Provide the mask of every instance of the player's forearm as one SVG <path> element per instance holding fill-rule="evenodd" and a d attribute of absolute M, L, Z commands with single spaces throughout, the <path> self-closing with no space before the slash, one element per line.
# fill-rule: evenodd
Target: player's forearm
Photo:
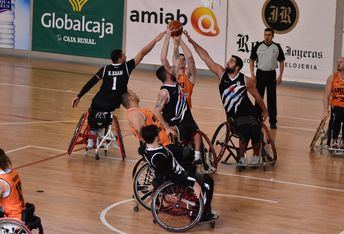
<path fill-rule="evenodd" d="M 188 59 L 193 57 L 192 53 L 190 49 L 188 47 L 184 42 L 183 40 L 180 40 L 180 45 L 186 57 L 187 59 L 188 57 Z"/>
<path fill-rule="evenodd" d="M 281 76 L 282 78 L 284 71 L 285 65 L 284 61 L 279 62 L 280 66 L 279 67 L 279 76 Z"/>
<path fill-rule="evenodd" d="M 252 77 L 256 76 L 254 74 L 254 60 L 250 59 L 250 67 L 249 65 L 250 69 L 251 77 Z"/>
<path fill-rule="evenodd" d="M 88 92 L 99 80 L 100 79 L 96 76 L 93 76 L 83 87 L 79 93 L 78 95 L 77 93 L 77 97 L 80 98 Z"/>
<path fill-rule="evenodd" d="M 193 45 L 193 46 L 198 55 L 200 56 L 202 60 L 206 60 L 209 56 L 210 57 L 209 53 L 206 50 L 193 40 L 189 42 Z"/>
<path fill-rule="evenodd" d="M 168 35 L 166 35 L 162 48 L 161 53 L 161 63 L 163 66 L 167 66 L 168 64 L 167 56 L 168 52 L 169 43 L 170 39 L 170 36 Z"/>

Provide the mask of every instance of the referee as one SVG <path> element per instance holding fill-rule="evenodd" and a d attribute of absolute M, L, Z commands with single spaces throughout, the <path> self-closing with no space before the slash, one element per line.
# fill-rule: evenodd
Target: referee
<path fill-rule="evenodd" d="M 269 116 L 270 128 L 275 129 L 277 128 L 277 114 L 276 91 L 276 84 L 281 84 L 284 68 L 284 64 L 285 58 L 284 53 L 280 45 L 272 41 L 274 35 L 274 31 L 270 28 L 266 28 L 264 31 L 264 41 L 258 43 L 253 49 L 251 53 L 250 60 L 250 65 L 251 77 L 256 79 L 256 87 L 262 98 L 264 98 L 265 88 L 267 89 L 267 103 Z M 278 66 L 279 62 L 279 74 L 276 80 L 276 69 Z M 256 77 L 254 74 L 254 64 L 256 61 L 256 68 L 257 66 Z"/>

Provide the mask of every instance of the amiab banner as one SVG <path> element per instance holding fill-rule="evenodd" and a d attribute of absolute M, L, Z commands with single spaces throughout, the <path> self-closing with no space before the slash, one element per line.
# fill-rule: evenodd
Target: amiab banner
<path fill-rule="evenodd" d="M 113 49 L 122 48 L 123 20 L 124 3 L 123 0 L 34 0 L 33 15 L 32 50 L 37 51 L 41 51 L 55 53 L 84 56 L 103 58 L 110 58 L 110 54 Z"/>
<path fill-rule="evenodd" d="M 187 31 L 194 40 L 205 48 L 216 62 L 222 65 L 225 63 L 226 37 L 227 7 L 227 0 L 159 0 L 127 0 L 126 31 L 126 53 L 128 58 L 134 57 L 139 51 L 142 48 L 157 35 L 166 29 L 167 24 L 172 20 L 179 20 L 183 25 L 183 29 Z M 163 38 L 148 55 L 146 55 L 142 62 L 146 64 L 161 64 L 160 59 L 161 48 L 165 38 Z M 191 50 L 195 59 L 197 68 L 207 68 L 206 66 L 193 49 L 192 45 L 188 43 L 186 37 L 182 36 L 184 41 Z M 171 61 L 173 50 L 173 43 L 171 39 L 169 51 L 169 61 Z"/>
<path fill-rule="evenodd" d="M 325 84 L 327 77 L 332 73 L 333 65 L 334 47 L 336 4 L 336 0 L 330 0 L 326 1 L 320 0 L 228 0 L 228 28 L 227 55 L 235 54 L 241 57 L 245 62 L 243 72 L 250 76 L 249 63 L 249 58 L 253 47 L 259 42 L 264 41 L 264 29 L 268 27 L 273 28 L 275 32 L 274 41 L 280 44 L 285 54 L 285 63 L 284 80 L 320 84 Z"/>
<path fill-rule="evenodd" d="M 0 0 L 0 48 L 8 48 L 28 50 L 30 47 L 30 0 Z"/>

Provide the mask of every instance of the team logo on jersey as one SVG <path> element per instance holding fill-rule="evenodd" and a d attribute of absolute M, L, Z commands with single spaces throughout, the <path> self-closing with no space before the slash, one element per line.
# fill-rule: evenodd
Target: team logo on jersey
<path fill-rule="evenodd" d="M 218 25 L 216 16 L 212 10 L 206 7 L 197 7 L 193 12 L 191 16 L 191 22 L 192 26 L 196 32 L 202 35 L 207 36 L 213 37 L 216 36 L 220 33 L 220 30 Z"/>
<path fill-rule="evenodd" d="M 88 0 L 69 0 L 70 3 L 72 7 L 74 12 L 80 12 Z"/>
<path fill-rule="evenodd" d="M 262 16 L 265 26 L 274 29 L 275 32 L 279 34 L 284 34 L 292 30 L 296 25 L 298 21 L 299 15 L 299 10 L 295 0 L 266 0 L 263 6 L 262 11 Z"/>

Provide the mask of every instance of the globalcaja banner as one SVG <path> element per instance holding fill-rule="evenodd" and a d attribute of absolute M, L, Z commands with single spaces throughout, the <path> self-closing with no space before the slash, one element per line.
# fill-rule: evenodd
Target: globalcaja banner
<path fill-rule="evenodd" d="M 332 69 L 334 52 L 334 44 L 336 5 L 336 0 L 330 0 L 326 1 L 320 0 L 229 0 L 228 25 L 227 55 L 235 54 L 243 58 L 245 62 L 243 72 L 250 76 L 248 63 L 251 51 L 255 44 L 264 39 L 264 30 L 267 26 L 275 30 L 274 41 L 280 44 L 286 56 L 284 79 L 286 80 L 310 83 L 324 84 L 328 76 L 332 73 Z"/>
<path fill-rule="evenodd" d="M 42 51 L 56 53 L 85 56 L 101 58 L 110 58 L 110 52 L 116 48 L 122 48 L 123 18 L 124 4 L 123 0 L 34 0 L 33 15 L 32 49 L 36 51 Z"/>
<path fill-rule="evenodd" d="M 227 0 L 169 0 L 127 0 L 126 33 L 126 51 L 128 58 L 134 57 L 139 51 L 143 47 L 159 33 L 165 30 L 169 21 L 174 20 L 179 20 L 184 26 L 184 30 L 187 30 L 191 37 L 200 44 L 209 50 L 209 52 L 216 62 L 224 65 L 225 59 L 225 47 L 227 12 Z M 143 59 L 143 63 L 148 64 L 160 64 L 160 57 L 161 49 L 164 39 Z M 195 59 L 197 68 L 207 68 L 187 41 L 183 35 L 183 39 L 192 51 Z M 173 43 L 171 40 L 169 51 L 169 58 L 172 59 Z"/>
<path fill-rule="evenodd" d="M 26 50 L 30 48 L 30 0 L 0 0 L 0 48 L 7 48 L 22 49 Z"/>

